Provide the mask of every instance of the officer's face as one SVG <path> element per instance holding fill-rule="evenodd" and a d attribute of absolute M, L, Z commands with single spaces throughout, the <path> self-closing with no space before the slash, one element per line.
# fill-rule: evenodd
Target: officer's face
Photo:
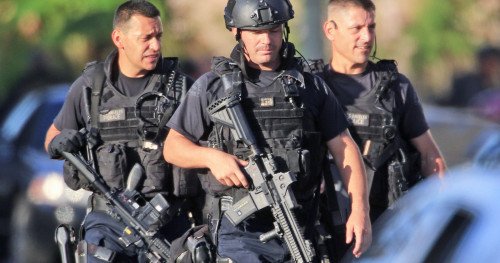
<path fill-rule="evenodd" d="M 332 53 L 332 64 L 335 70 L 342 73 L 354 74 L 363 72 L 367 64 L 375 39 L 375 14 L 371 11 L 367 11 L 360 7 L 352 6 L 348 6 L 338 10 L 329 10 L 329 16 L 328 20 L 324 25 L 324 32 L 327 38 L 331 41 Z"/>
<path fill-rule="evenodd" d="M 118 49 L 119 55 L 119 65 L 122 73 L 129 77 L 139 77 L 143 76 L 155 68 L 158 61 L 161 57 L 161 39 L 163 31 L 160 17 L 150 18 L 139 15 L 133 15 L 125 25 L 117 27 L 112 34 L 112 38 Z"/>
<path fill-rule="evenodd" d="M 241 38 L 244 44 L 244 50 L 247 61 L 251 67 L 266 71 L 275 70 L 280 64 L 280 59 L 279 54 L 282 44 L 282 40 L 283 28 L 281 25 L 269 29 L 263 30 L 241 30 Z"/>

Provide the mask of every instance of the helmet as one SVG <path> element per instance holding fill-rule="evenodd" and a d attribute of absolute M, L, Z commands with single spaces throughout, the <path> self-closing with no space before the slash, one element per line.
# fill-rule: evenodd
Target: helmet
<path fill-rule="evenodd" d="M 280 24 L 282 24 L 293 18 L 294 12 L 290 3 L 289 0 L 229 0 L 224 11 L 224 17 L 227 30 L 233 28 L 252 30 L 268 29 Z"/>

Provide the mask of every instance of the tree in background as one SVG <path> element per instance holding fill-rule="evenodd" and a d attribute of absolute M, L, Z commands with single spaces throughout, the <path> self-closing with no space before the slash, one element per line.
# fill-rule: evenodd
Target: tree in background
<path fill-rule="evenodd" d="M 94 0 L 78 1 L 56 0 L 0 0 L 0 54 L 0 99 L 10 90 L 20 92 L 24 89 L 30 89 L 38 86 L 56 81 L 71 81 L 83 68 L 86 62 L 105 58 L 105 54 L 113 48 L 110 36 L 114 11 L 124 0 Z M 152 2 L 160 9 L 164 21 L 168 19 L 164 1 L 157 0 Z"/>
<path fill-rule="evenodd" d="M 443 97 L 448 91 L 449 83 L 454 72 L 473 67 L 475 54 L 478 48 L 486 43 L 500 45 L 500 2 L 493 0 L 454 0 L 444 1 L 424 0 L 421 5 L 414 21 L 407 32 L 414 41 L 414 50 L 411 60 L 415 80 L 421 80 L 417 83 L 425 97 Z"/>
<path fill-rule="evenodd" d="M 438 1 L 433 0 L 413 1 L 377 0 L 377 20 L 381 20 L 377 28 L 378 56 L 384 58 L 393 58 L 397 60 L 402 71 L 407 73 L 414 83 L 423 99 L 445 95 L 453 72 L 471 69 L 474 65 L 474 54 L 477 48 L 483 44 L 500 45 L 500 2 L 496 0 L 460 0 Z M 31 88 L 23 80 L 30 82 L 35 78 L 24 72 L 38 72 L 41 76 L 56 79 L 71 80 L 80 72 L 87 61 L 102 59 L 112 47 L 109 35 L 114 8 L 125 0 L 96 0 L 78 1 L 56 0 L 0 0 L 0 62 L 0 101 L 8 89 Z M 150 0 L 161 10 L 164 26 L 163 51 L 165 55 L 191 59 L 194 64 L 201 65 L 200 71 L 206 70 L 211 55 L 225 55 L 236 42 L 223 26 L 223 7 L 227 1 L 163 0 Z M 311 41 L 320 42 L 324 39 L 311 39 L 311 30 L 317 25 L 310 25 L 312 18 L 323 19 L 322 14 L 307 13 L 312 9 L 310 5 L 326 5 L 327 0 L 304 1 L 292 0 L 296 15 L 290 24 L 292 30 L 291 39 L 304 54 L 318 56 L 308 45 Z"/>

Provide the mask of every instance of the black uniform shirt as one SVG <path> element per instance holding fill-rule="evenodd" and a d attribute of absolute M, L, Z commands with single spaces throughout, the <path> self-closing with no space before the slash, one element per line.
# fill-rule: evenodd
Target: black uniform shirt
<path fill-rule="evenodd" d="M 429 128 L 424 115 L 423 110 L 417 95 L 413 87 L 408 78 L 399 73 L 399 87 L 397 87 L 398 96 L 396 98 L 396 111 L 401 118 L 399 127 L 402 137 L 408 140 L 419 136 L 426 132 Z M 356 106 L 356 100 L 366 95 L 373 88 L 376 78 L 375 73 L 373 70 L 374 65 L 371 62 L 364 73 L 350 75 L 338 73 L 332 70 L 331 65 L 327 65 L 324 72 L 326 82 L 333 90 L 338 99 L 343 106 Z"/>
<path fill-rule="evenodd" d="M 213 125 L 206 107 L 216 100 L 225 96 L 225 91 L 218 75 L 212 72 L 208 72 L 199 78 L 188 92 L 186 97 L 168 123 L 167 126 L 177 131 L 195 143 L 201 140 L 206 140 L 211 131 Z M 304 104 L 305 108 L 311 112 L 318 129 L 322 134 L 323 141 L 327 141 L 337 136 L 347 128 L 348 123 L 345 114 L 333 94 L 322 80 L 318 77 L 314 77 L 315 87 L 311 85 L 304 88 L 299 88 L 300 99 Z M 279 72 L 256 71 L 253 75 L 257 75 L 259 80 L 256 84 L 257 88 L 247 88 L 248 94 L 259 93 L 262 95 L 267 92 L 276 92 L 279 85 L 271 85 L 275 78 L 278 76 Z"/>
<path fill-rule="evenodd" d="M 84 87 L 92 87 L 92 79 L 83 74 L 72 84 L 69 91 L 62 108 L 54 120 L 54 125 L 58 130 L 69 129 L 79 130 L 84 127 L 88 117 L 86 108 L 83 97 Z M 131 97 L 136 96 L 144 89 L 151 78 L 152 74 L 151 73 L 141 78 L 130 78 L 121 74 L 117 74 L 118 70 L 116 67 L 113 67 L 112 79 L 109 81 L 114 84 L 112 88 L 117 90 L 117 91 L 125 96 Z M 111 57 L 107 57 L 107 62 L 111 61 Z M 90 95 L 88 103 L 90 104 Z"/>

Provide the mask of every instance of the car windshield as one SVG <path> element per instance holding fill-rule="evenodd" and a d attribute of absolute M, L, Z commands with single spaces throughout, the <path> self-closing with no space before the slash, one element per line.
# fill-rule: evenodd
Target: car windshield
<path fill-rule="evenodd" d="M 65 94 L 62 89 L 56 89 L 52 92 L 33 92 L 29 93 L 25 96 L 15 105 L 2 122 L 0 129 L 0 140 L 4 143 L 16 145 L 16 147 L 23 147 L 27 146 L 39 150 L 43 150 L 43 146 L 45 134 L 48 128 L 51 124 L 54 118 L 62 106 L 64 97 L 58 96 L 52 96 L 54 92 Z"/>
<path fill-rule="evenodd" d="M 40 104 L 40 110 L 35 111 L 29 119 L 27 123 L 29 128 L 23 130 L 18 140 L 24 144 L 29 145 L 38 150 L 43 150 L 45 134 L 48 128 L 52 123 L 54 118 L 62 106 L 62 102 L 50 101 Z"/>

